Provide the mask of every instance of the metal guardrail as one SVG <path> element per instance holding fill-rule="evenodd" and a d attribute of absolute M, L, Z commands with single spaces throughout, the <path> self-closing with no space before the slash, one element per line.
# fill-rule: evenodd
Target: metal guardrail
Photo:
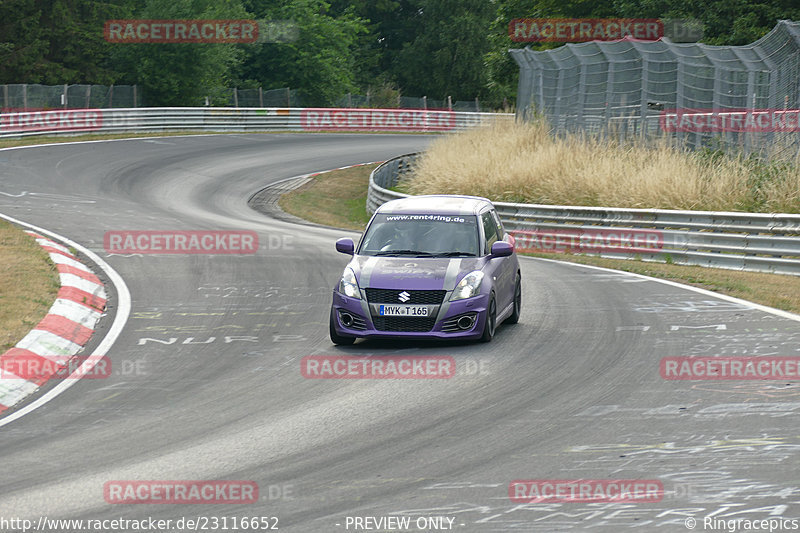
<path fill-rule="evenodd" d="M 544 241 L 539 238 L 543 235 L 568 236 L 575 235 L 577 240 L 586 235 L 654 235 L 658 237 L 657 246 L 628 252 L 620 248 L 588 254 L 611 258 L 622 258 L 750 271 L 800 275 L 800 215 L 694 211 L 566 206 L 494 202 L 505 228 L 517 237 L 519 248 L 543 252 L 550 251 L 540 246 Z M 388 189 L 394 186 L 402 175 L 411 171 L 418 154 L 406 154 L 388 161 L 374 169 L 370 176 L 366 210 L 371 213 L 386 201 L 410 196 Z"/>
<path fill-rule="evenodd" d="M 14 138 L 35 135 L 72 135 L 86 133 L 125 133 L 191 131 L 214 132 L 286 131 L 362 131 L 439 132 L 456 131 L 489 121 L 502 120 L 514 120 L 513 114 L 505 114 L 399 109 L 292 108 L 223 108 L 209 107 L 191 108 L 175 108 L 85 109 L 69 109 L 0 113 L 0 138 L 9 137 Z"/>

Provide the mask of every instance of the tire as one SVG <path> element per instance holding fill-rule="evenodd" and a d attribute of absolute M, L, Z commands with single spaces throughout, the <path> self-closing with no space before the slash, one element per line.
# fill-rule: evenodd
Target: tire
<path fill-rule="evenodd" d="M 515 282 L 514 297 L 514 309 L 511 315 L 507 318 L 507 322 L 511 324 L 515 324 L 519 322 L 521 311 L 522 298 L 521 287 L 521 277 L 519 273 L 517 273 Z"/>
<path fill-rule="evenodd" d="M 480 339 L 483 342 L 489 342 L 494 338 L 496 327 L 496 302 L 494 293 L 491 293 L 489 303 L 487 307 L 487 313 L 483 333 Z"/>
<path fill-rule="evenodd" d="M 347 336 L 339 335 L 336 331 L 334 324 L 335 317 L 333 308 L 331 309 L 329 325 L 329 330 L 330 338 L 333 343 L 337 345 L 351 345 L 356 341 L 356 337 Z"/>

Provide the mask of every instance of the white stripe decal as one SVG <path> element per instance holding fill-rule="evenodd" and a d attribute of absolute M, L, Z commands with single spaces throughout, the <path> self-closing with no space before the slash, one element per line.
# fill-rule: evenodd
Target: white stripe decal
<path fill-rule="evenodd" d="M 379 257 L 375 256 L 370 256 L 364 263 L 361 269 L 361 275 L 359 281 L 359 286 L 362 288 L 368 288 L 370 283 L 370 278 L 375 267 L 379 260 Z"/>

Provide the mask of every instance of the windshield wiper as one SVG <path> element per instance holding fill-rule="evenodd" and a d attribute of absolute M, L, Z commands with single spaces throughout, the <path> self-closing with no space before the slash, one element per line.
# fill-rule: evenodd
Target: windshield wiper
<path fill-rule="evenodd" d="M 459 257 L 457 256 L 466 257 L 475 257 L 475 254 L 470 252 L 452 251 L 454 252 L 446 252 L 434 254 L 437 256 L 444 257 Z"/>
<path fill-rule="evenodd" d="M 437 255 L 430 252 L 414 250 L 386 250 L 384 251 L 379 251 L 374 253 L 375 256 L 382 256 L 405 255 L 411 255 L 426 256 Z"/>

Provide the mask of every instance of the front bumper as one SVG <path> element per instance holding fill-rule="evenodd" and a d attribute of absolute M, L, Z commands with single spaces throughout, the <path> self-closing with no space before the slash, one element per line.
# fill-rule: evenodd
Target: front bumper
<path fill-rule="evenodd" d="M 450 291 L 446 296 L 443 303 L 428 307 L 436 315 L 428 318 L 404 317 L 400 320 L 388 320 L 384 317 L 377 316 L 378 304 L 348 297 L 334 290 L 333 295 L 333 325 L 338 334 L 346 336 L 366 338 L 472 339 L 482 337 L 487 312 L 488 296 L 483 294 L 474 297 L 453 302 L 448 301 Z M 471 326 L 463 330 L 456 321 L 461 317 L 472 317 Z M 346 315 L 354 319 L 348 322 Z M 343 324 L 343 318 L 347 321 L 348 325 Z"/>

